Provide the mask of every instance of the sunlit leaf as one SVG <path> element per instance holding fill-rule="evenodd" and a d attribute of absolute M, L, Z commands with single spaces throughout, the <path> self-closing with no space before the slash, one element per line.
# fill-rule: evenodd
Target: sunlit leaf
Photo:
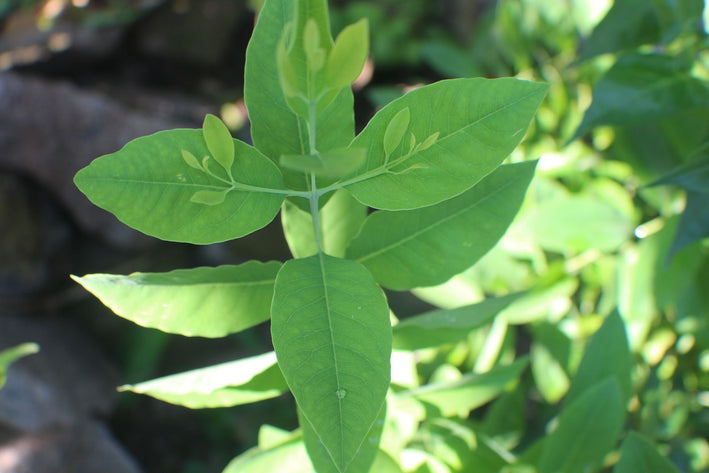
<path fill-rule="evenodd" d="M 398 290 L 440 284 L 471 266 L 496 244 L 503 235 L 515 216 L 524 198 L 527 187 L 534 173 L 535 161 L 503 166 L 485 178 L 473 188 L 454 198 L 436 205 L 409 211 L 378 211 L 368 216 L 360 232 L 347 250 L 347 256 L 365 265 L 379 283 L 388 288 Z"/>
<path fill-rule="evenodd" d="M 278 396 L 287 390 L 287 385 L 277 365 L 275 353 L 271 352 L 265 354 L 155 379 L 142 383 L 121 386 L 120 390 L 143 394 L 171 403 L 195 409 L 221 407 L 227 407 L 256 402 Z"/>
<path fill-rule="evenodd" d="M 389 210 L 413 209 L 432 205 L 455 196 L 470 188 L 497 167 L 521 141 L 528 126 L 547 90 L 547 85 L 511 79 L 457 79 L 441 81 L 410 92 L 381 109 L 356 138 L 350 146 L 367 149 L 367 161 L 363 167 L 345 180 L 347 187 L 359 201 L 371 207 Z M 383 145 L 385 132 L 395 116 L 406 108 L 411 110 L 409 129 L 420 143 L 438 131 L 437 141 L 429 148 L 410 153 L 402 146 L 387 159 Z"/>
<path fill-rule="evenodd" d="M 176 129 L 134 139 L 117 152 L 98 158 L 77 173 L 74 179 L 75 184 L 96 205 L 109 211 L 126 224 L 144 233 L 164 240 L 203 244 L 209 244 L 241 237 L 263 227 L 275 217 L 284 198 L 281 194 L 258 191 L 258 189 L 284 190 L 283 179 L 277 167 L 253 147 L 239 141 L 233 141 L 239 158 L 231 169 L 237 182 L 250 190 L 233 189 L 229 191 L 221 205 L 203 205 L 216 202 L 213 193 L 203 204 L 191 201 L 196 192 L 203 191 L 222 193 L 229 189 L 229 185 L 185 163 L 183 150 L 197 156 L 209 155 L 201 130 Z M 228 177 L 222 169 L 223 179 Z"/>
<path fill-rule="evenodd" d="M 355 23 L 344 28 L 336 38 L 327 60 L 326 71 L 326 81 L 327 85 L 335 89 L 347 86 L 353 82 L 359 75 L 365 63 L 369 50 L 368 23 L 366 19 L 362 19 Z"/>
<path fill-rule="evenodd" d="M 275 278 L 281 266 L 278 262 L 263 263 L 252 261 L 238 266 L 204 267 L 171 271 L 166 273 L 134 273 L 128 276 L 104 274 L 95 274 L 73 278 L 117 314 L 140 325 L 189 336 L 220 337 L 243 330 L 268 319 Z"/>

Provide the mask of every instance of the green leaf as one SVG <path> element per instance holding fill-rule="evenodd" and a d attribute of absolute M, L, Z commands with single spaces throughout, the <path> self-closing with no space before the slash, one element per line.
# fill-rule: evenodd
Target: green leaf
<path fill-rule="evenodd" d="M 361 465 L 362 457 L 371 463 L 378 444 L 365 441 L 379 415 L 384 402 L 390 378 L 391 332 L 388 307 L 384 295 L 365 268 L 355 262 L 319 254 L 308 258 L 292 260 L 285 263 L 277 276 L 271 312 L 272 319 L 271 332 L 280 366 L 304 418 L 327 452 L 332 466 L 337 471 L 346 472 L 351 464 Z"/>
<path fill-rule="evenodd" d="M 677 167 L 661 178 L 648 185 L 649 186 L 665 185 L 672 184 L 680 186 L 690 191 L 709 193 L 709 142 L 703 144 L 699 149 L 694 152 L 692 157 L 687 162 L 682 165 Z"/>
<path fill-rule="evenodd" d="M 577 138 L 596 126 L 605 125 L 627 125 L 657 120 L 687 109 L 705 107 L 709 100 L 709 90 L 706 83 L 689 75 L 688 66 L 682 58 L 657 54 L 648 54 L 632 53 L 620 58 L 616 63 L 596 85 L 593 90 L 593 100 L 574 136 Z"/>
<path fill-rule="evenodd" d="M 544 442 L 544 448 L 538 471 L 540 473 L 586 473 L 596 471 L 601 465 L 605 455 L 611 451 L 614 446 L 623 426 L 625 415 L 623 396 L 615 379 L 610 378 L 586 391 L 572 403 L 566 405 L 559 418 L 557 428 Z"/>
<path fill-rule="evenodd" d="M 268 190 L 285 191 L 282 177 L 277 167 L 255 149 L 239 141 L 234 142 L 239 159 L 233 164 L 232 171 L 240 188 L 230 189 L 230 185 L 185 163 L 183 149 L 196 156 L 208 155 L 201 130 L 177 129 L 158 133 L 131 141 L 118 151 L 98 158 L 77 173 L 74 179 L 75 184 L 96 205 L 112 213 L 126 224 L 144 233 L 164 240 L 201 244 L 209 244 L 241 237 L 263 227 L 271 221 L 277 213 L 284 196 Z M 198 191 L 227 192 L 223 204 L 206 206 L 191 200 Z M 225 172 L 221 179 L 227 179 Z"/>
<path fill-rule="evenodd" d="M 40 349 L 38 344 L 32 343 L 24 343 L 16 346 L 4 349 L 0 353 L 0 388 L 2 388 L 6 382 L 7 370 L 10 365 L 11 364 L 19 359 L 32 354 L 38 353 Z"/>
<path fill-rule="evenodd" d="M 350 85 L 359 75 L 365 63 L 369 50 L 368 23 L 366 19 L 361 19 L 355 23 L 347 26 L 340 33 L 336 39 L 327 60 L 326 71 L 326 85 L 336 89 Z"/>
<path fill-rule="evenodd" d="M 354 199 L 347 190 L 341 189 L 334 193 L 330 200 L 320 209 L 320 220 L 323 250 L 327 254 L 338 257 L 344 257 L 346 248 L 351 240 L 359 231 L 367 215 L 367 208 Z M 290 249 L 294 257 L 301 258 L 311 256 L 317 253 L 311 215 L 290 202 L 285 201 L 281 216 L 285 236 Z"/>
<path fill-rule="evenodd" d="M 601 54 L 621 51 L 631 49 L 644 44 L 649 44 L 659 42 L 661 36 L 660 25 L 656 10 L 652 2 L 647 0 L 619 0 L 614 2 L 611 8 L 603 19 L 594 29 L 591 35 L 585 42 L 579 60 L 585 60 Z"/>
<path fill-rule="evenodd" d="M 187 164 L 191 167 L 198 170 L 202 171 L 204 169 L 203 168 L 199 161 L 193 154 L 186 150 L 181 150 L 182 155 L 185 162 Z"/>
<path fill-rule="evenodd" d="M 372 423 L 365 437 L 361 442 L 360 450 L 350 463 L 343 467 L 338 466 L 333 460 L 331 454 L 307 418 L 303 415 L 302 410 L 298 410 L 300 423 L 303 433 L 303 439 L 310 458 L 318 473 L 352 473 L 372 471 L 378 473 L 391 469 L 391 460 L 378 449 L 386 415 L 386 403 L 383 404 L 375 422 Z"/>
<path fill-rule="evenodd" d="M 441 81 L 410 92 L 380 110 L 350 146 L 367 149 L 367 160 L 362 170 L 342 181 L 359 201 L 374 208 L 392 210 L 413 209 L 431 205 L 453 197 L 470 188 L 497 167 L 521 141 L 528 126 L 547 90 L 547 85 L 512 79 L 457 79 Z M 405 108 L 412 110 L 408 129 L 419 142 L 438 132 L 437 140 L 431 147 L 409 153 L 402 147 L 387 160 L 383 144 L 385 132 L 395 116 Z"/>
<path fill-rule="evenodd" d="M 287 473 L 315 473 L 306 453 L 302 440 L 302 435 L 299 431 L 290 434 L 280 442 L 270 445 L 260 445 L 247 451 L 236 457 L 230 462 L 222 473 L 268 473 L 272 472 Z M 267 426 L 262 426 L 262 431 Z"/>
<path fill-rule="evenodd" d="M 226 126 L 220 119 L 213 115 L 206 114 L 203 124 L 203 134 L 206 145 L 213 158 L 229 173 L 231 170 L 234 160 L 234 141 L 229 130 Z"/>
<path fill-rule="evenodd" d="M 280 84 L 277 62 L 278 43 L 287 22 L 300 21 L 303 26 L 308 19 L 313 19 L 318 24 L 322 47 L 329 52 L 331 43 L 326 0 L 303 0 L 296 2 L 280 0 L 269 0 L 259 14 L 258 21 L 247 49 L 244 84 L 244 98 L 248 109 L 252 136 L 255 146 L 275 163 L 284 155 L 303 155 L 309 152 L 307 126 L 303 118 L 297 116 L 288 106 Z M 348 146 L 354 136 L 353 96 L 350 88 L 342 88 L 332 103 L 317 116 L 316 150 L 323 152 Z M 304 174 L 299 172 L 285 171 L 284 178 L 289 187 L 299 190 L 308 190 L 309 183 Z M 298 81 L 304 78 L 299 76 L 292 80 Z M 297 199 L 298 204 L 305 200 Z M 295 70 L 293 74 L 302 74 Z"/>
<path fill-rule="evenodd" d="M 394 290 L 405 290 L 419 286 L 431 286 L 442 283 L 471 266 L 496 244 L 503 235 L 515 216 L 524 198 L 527 187 L 533 176 L 536 161 L 502 166 L 471 189 L 457 197 L 433 206 L 415 210 L 394 212 L 384 211 L 374 212 L 367 217 L 360 233 L 352 242 L 347 251 L 348 258 L 354 259 L 365 265 L 381 285 Z"/>
<path fill-rule="evenodd" d="M 383 142 L 385 156 L 388 158 L 401 142 L 408 128 L 410 121 L 410 109 L 407 107 L 398 112 L 390 121 L 385 130 Z"/>
<path fill-rule="evenodd" d="M 593 335 L 585 349 L 584 354 L 576 374 L 573 378 L 566 400 L 568 405 L 605 379 L 612 377 L 617 383 L 623 404 L 629 401 L 633 394 L 631 377 L 632 367 L 632 359 L 629 348 L 624 323 L 616 311 L 607 316 L 605 322 L 597 332 Z"/>
<path fill-rule="evenodd" d="M 638 472 L 647 473 L 680 473 L 673 464 L 666 458 L 644 437 L 638 433 L 630 431 L 622 444 L 620 451 L 620 459 L 613 469 L 613 473 L 634 473 Z"/>
<path fill-rule="evenodd" d="M 400 393 L 400 397 L 413 397 L 421 401 L 431 404 L 437 408 L 444 417 L 457 416 L 467 417 L 471 411 L 487 403 L 502 393 L 507 386 L 517 380 L 528 364 L 528 359 L 520 358 L 510 365 L 499 366 L 484 374 L 466 374 L 456 381 L 431 384 Z"/>
<path fill-rule="evenodd" d="M 615 251 L 632 236 L 634 222 L 611 203 L 603 200 L 591 193 L 582 193 L 545 200 L 522 216 L 523 225 L 528 231 L 530 237 L 546 250 L 562 253 L 580 253 L 592 248 L 607 252 Z"/>
<path fill-rule="evenodd" d="M 352 148 L 344 148 L 342 149 L 334 150 L 316 155 L 287 155 L 281 156 L 279 163 L 281 167 L 296 171 L 312 173 L 317 176 L 332 177 L 340 177 L 360 167 L 366 159 L 366 152 L 364 149 Z"/>
<path fill-rule="evenodd" d="M 436 310 L 402 320 L 393 328 L 393 345 L 395 349 L 406 350 L 413 350 L 451 343 L 456 343 L 467 338 L 470 332 L 491 322 L 496 314 L 520 297 L 523 293 L 519 293 L 500 297 L 488 299 L 480 303 L 449 310 Z"/>
<path fill-rule="evenodd" d="M 204 267 L 171 271 L 166 273 L 134 273 L 127 276 L 104 274 L 96 274 L 72 278 L 93 294 L 118 315 L 143 326 L 159 329 L 166 332 L 189 336 L 220 337 L 246 329 L 268 319 L 275 278 L 281 266 L 278 262 L 263 263 L 253 261 L 237 266 Z"/>
<path fill-rule="evenodd" d="M 709 236 L 709 210 L 707 206 L 707 202 L 709 193 L 688 192 L 686 207 L 682 214 L 675 238 L 671 248 L 668 253 L 668 258 L 672 258 L 676 252 L 688 245 L 698 240 Z"/>
<path fill-rule="evenodd" d="M 123 385 L 119 390 L 148 395 L 163 401 L 195 409 L 223 407 L 228 407 L 256 402 L 278 396 L 287 390 L 287 385 L 277 365 L 275 353 L 270 352 L 264 354 L 172 375 L 132 385 Z"/>

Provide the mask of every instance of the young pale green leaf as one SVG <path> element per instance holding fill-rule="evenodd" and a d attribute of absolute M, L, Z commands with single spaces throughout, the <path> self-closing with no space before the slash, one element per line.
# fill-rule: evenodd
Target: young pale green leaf
<path fill-rule="evenodd" d="M 620 451 L 620 459 L 613 469 L 613 473 L 634 473 L 638 472 L 647 473 L 679 473 L 679 470 L 665 457 L 643 436 L 638 433 L 630 431 L 622 444 Z"/>
<path fill-rule="evenodd" d="M 566 399 L 566 403 L 571 403 L 585 392 L 607 378 L 612 377 L 616 381 L 621 394 L 624 405 L 629 401 L 633 394 L 632 382 L 631 377 L 633 364 L 624 323 L 616 311 L 607 316 L 605 322 L 589 341 L 578 369 L 573 379 Z"/>
<path fill-rule="evenodd" d="M 407 107 L 399 111 L 390 121 L 385 130 L 383 141 L 384 152 L 387 159 L 399 145 L 401 142 L 408 128 L 410 120 L 410 109 Z"/>
<path fill-rule="evenodd" d="M 326 67 L 326 86 L 337 89 L 350 85 L 359 75 L 365 63 L 369 50 L 368 23 L 366 19 L 362 19 L 344 28 L 337 37 L 328 57 Z"/>
<path fill-rule="evenodd" d="M 188 151 L 183 149 L 181 152 L 184 160 L 186 164 L 195 169 L 202 171 L 203 168 L 199 161 L 193 154 Z"/>
<path fill-rule="evenodd" d="M 190 199 L 190 202 L 206 205 L 212 206 L 213 205 L 218 205 L 224 202 L 228 191 L 221 191 L 201 190 L 194 193 Z"/>
<path fill-rule="evenodd" d="M 457 416 L 467 417 L 471 411 L 487 403 L 499 395 L 511 383 L 517 380 L 528 364 L 528 359 L 520 358 L 510 365 L 504 366 L 499 366 L 484 374 L 466 374 L 456 381 L 436 383 L 431 384 L 400 393 L 399 397 L 412 397 L 436 407 L 444 417 Z"/>
<path fill-rule="evenodd" d="M 620 58 L 616 63 L 596 85 L 593 90 L 593 100 L 573 138 L 577 138 L 596 126 L 605 125 L 627 125 L 657 120 L 687 109 L 705 107 L 709 100 L 709 88 L 705 82 L 690 75 L 688 69 L 692 65 L 685 62 L 684 58 L 657 54 L 630 53 Z"/>
<path fill-rule="evenodd" d="M 298 116 L 288 107 L 280 82 L 277 61 L 278 44 L 286 23 L 299 21 L 303 26 L 308 19 L 313 19 L 319 27 L 321 46 L 328 52 L 331 46 L 329 23 L 326 0 L 303 0 L 296 2 L 280 0 L 269 0 L 261 11 L 246 53 L 244 97 L 249 113 L 252 137 L 257 148 L 276 163 L 282 155 L 301 155 L 310 152 L 306 123 L 303 118 Z M 323 152 L 348 146 L 354 136 L 353 96 L 350 88 L 342 88 L 328 107 L 318 112 L 316 123 L 316 150 Z M 289 187 L 299 190 L 308 190 L 309 182 L 302 172 L 284 171 L 284 178 Z M 300 70 L 293 69 L 292 82 L 297 83 L 305 78 Z"/>
<path fill-rule="evenodd" d="M 320 45 L 320 35 L 318 26 L 315 20 L 310 17 L 306 22 L 303 34 L 303 44 L 309 68 L 311 73 L 317 72 L 324 64 L 324 52 Z"/>
<path fill-rule="evenodd" d="M 146 327 L 156 328 L 166 332 L 189 336 L 220 337 L 246 329 L 268 319 L 275 278 L 281 266 L 278 262 L 263 263 L 252 261 L 236 266 L 204 267 L 160 273 L 134 273 L 128 276 L 104 274 L 96 274 L 73 278 L 118 315 Z"/>
<path fill-rule="evenodd" d="M 625 416 L 625 406 L 620 388 L 614 378 L 610 378 L 587 390 L 571 404 L 567 404 L 559 417 L 557 429 L 544 441 L 544 448 L 538 469 L 538 473 L 583 473 L 596 471 L 602 464 L 605 455 L 611 451 L 622 429 Z"/>
<path fill-rule="evenodd" d="M 366 159 L 366 150 L 359 148 L 343 148 L 321 153 L 317 155 L 282 155 L 279 161 L 280 166 L 289 170 L 312 173 L 318 176 L 338 178 L 360 167 Z"/>
<path fill-rule="evenodd" d="M 480 303 L 449 310 L 436 310 L 405 319 L 393 327 L 393 345 L 395 349 L 406 350 L 413 350 L 451 343 L 456 343 L 465 339 L 471 331 L 491 322 L 495 315 L 516 299 L 520 297 L 523 293 L 519 293 L 495 298 L 488 299 Z"/>
<path fill-rule="evenodd" d="M 262 438 L 266 437 L 267 433 L 275 428 L 264 424 L 259 431 L 259 445 L 246 451 L 233 459 L 221 473 L 264 473 L 268 472 L 291 473 L 315 473 L 308 457 L 302 441 L 302 435 L 300 431 L 288 432 L 277 432 L 273 442 L 262 442 Z"/>
<path fill-rule="evenodd" d="M 164 377 L 133 385 L 123 385 L 119 390 L 148 395 L 163 401 L 195 409 L 222 407 L 228 407 L 256 402 L 278 396 L 287 390 L 287 385 L 278 367 L 274 351 L 264 354 Z"/>
<path fill-rule="evenodd" d="M 374 212 L 368 216 L 360 232 L 347 250 L 347 257 L 358 261 L 366 266 L 381 285 L 394 290 L 405 290 L 421 286 L 431 286 L 442 283 L 471 266 L 497 243 L 513 220 L 524 198 L 527 187 L 533 176 L 536 162 L 526 162 L 501 167 L 486 177 L 477 185 L 457 197 L 433 206 L 415 210 L 394 212 L 388 211 Z"/>
<path fill-rule="evenodd" d="M 204 120 L 202 129 L 206 145 L 213 158 L 229 173 L 231 172 L 235 154 L 234 147 L 234 140 L 225 124 L 217 117 L 211 114 L 207 114 Z"/>
<path fill-rule="evenodd" d="M 332 256 L 345 257 L 345 250 L 351 240 L 359 231 L 367 215 L 367 208 L 354 199 L 346 190 L 340 189 L 334 193 L 330 200 L 320 209 L 320 221 L 322 233 L 322 244 L 324 252 Z M 312 219 L 310 214 L 286 200 L 282 209 L 281 218 L 286 239 L 289 247 L 294 257 L 301 258 L 311 256 L 317 253 L 313 231 Z"/>
<path fill-rule="evenodd" d="M 6 382 L 7 370 L 10 364 L 11 364 L 19 359 L 32 354 L 38 353 L 40 349 L 38 344 L 32 343 L 24 343 L 16 346 L 4 349 L 0 353 L 0 388 L 2 388 Z"/>
<path fill-rule="evenodd" d="M 390 210 L 413 209 L 432 205 L 460 194 L 474 185 L 498 166 L 520 142 L 547 89 L 547 85 L 513 79 L 457 79 L 441 81 L 410 92 L 381 109 L 350 145 L 367 149 L 367 161 L 362 168 L 342 181 L 359 201 L 371 207 Z M 412 111 L 408 130 L 413 133 L 418 142 L 424 141 L 435 133 L 439 133 L 435 142 L 430 147 L 409 153 L 402 146 L 387 159 L 383 145 L 385 132 L 396 115 L 406 107 Z"/>
<path fill-rule="evenodd" d="M 376 450 L 377 444 L 366 440 L 379 415 L 384 402 L 390 378 L 391 334 L 388 306 L 383 293 L 364 267 L 355 262 L 320 254 L 307 258 L 291 260 L 285 263 L 277 276 L 271 312 L 272 322 L 271 328 L 273 343 L 284 376 L 309 427 L 326 450 L 331 464 L 338 472 L 350 472 L 350 465 L 359 465 L 363 458 L 373 460 L 372 449 Z"/>
<path fill-rule="evenodd" d="M 239 158 L 231 168 L 238 187 L 231 190 L 228 184 L 186 163 L 183 151 L 187 150 L 191 155 L 202 156 L 209 154 L 200 130 L 177 129 L 158 133 L 131 141 L 117 152 L 98 158 L 77 173 L 74 179 L 75 184 L 96 205 L 112 213 L 126 224 L 144 233 L 165 240 L 201 244 L 209 244 L 241 237 L 263 227 L 275 217 L 284 198 L 284 194 L 272 193 L 285 191 L 282 177 L 277 167 L 257 150 L 240 141 L 234 142 Z M 207 201 L 199 204 L 191 200 L 199 191 L 227 192 L 221 205 L 203 205 L 216 199 L 202 199 L 199 193 L 197 199 Z"/>

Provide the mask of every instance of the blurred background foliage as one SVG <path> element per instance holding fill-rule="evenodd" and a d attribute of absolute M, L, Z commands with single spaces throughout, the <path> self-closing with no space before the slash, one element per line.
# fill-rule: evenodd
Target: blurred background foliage
<path fill-rule="evenodd" d="M 392 436 L 383 440 L 385 450 L 398 451 L 403 465 L 390 471 L 449 472 L 614 471 L 709 472 L 709 45 L 707 4 L 697 0 L 411 0 L 331 1 L 333 32 L 362 17 L 369 17 L 371 32 L 370 75 L 357 88 L 358 127 L 379 107 L 416 86 L 451 77 L 516 77 L 549 83 L 549 93 L 521 146 L 509 161 L 541 160 L 520 214 L 500 243 L 473 267 L 440 286 L 390 296 L 401 320 L 433 306 L 449 310 L 514 293 L 522 293 L 492 320 L 471 331 L 463 341 L 397 354 L 389 419 Z M 71 50 L 78 31 L 122 29 L 120 46 L 142 51 L 147 58 L 167 58 L 168 72 L 144 79 L 150 87 L 165 85 L 216 105 L 237 134 L 248 129 L 240 90 L 246 30 L 261 2 L 226 2 L 226 11 L 239 12 L 216 28 L 201 15 L 202 3 L 188 0 L 5 0 L 0 3 L 0 17 L 6 37 L 27 18 L 43 36 L 34 56 L 25 44 L 0 51 L 0 70 L 40 70 L 58 54 Z M 296 426 L 288 398 L 251 406 L 202 412 L 196 422 L 209 439 L 205 447 L 218 451 L 211 464 L 198 455 L 171 472 L 219 471 L 218 463 L 256 443 L 256 429 L 264 420 L 288 430 Z M 191 359 L 207 342 L 190 344 L 166 335 L 121 326 L 118 360 L 129 382 L 179 367 L 165 358 Z M 224 342 L 251 354 L 270 349 L 265 329 L 258 336 L 237 335 Z M 173 35 L 144 39 L 141 50 L 135 38 L 165 26 Z M 102 77 L 127 74 L 103 62 L 92 72 Z M 125 57 L 114 49 L 109 58 L 125 66 Z M 167 471 L 155 462 L 151 471 Z M 76 82 L 80 69 L 68 73 Z"/>

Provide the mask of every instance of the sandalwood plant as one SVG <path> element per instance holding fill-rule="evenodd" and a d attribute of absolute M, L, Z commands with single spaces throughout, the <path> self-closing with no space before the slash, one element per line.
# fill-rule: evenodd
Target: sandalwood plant
<path fill-rule="evenodd" d="M 326 0 L 266 0 L 247 50 L 244 91 L 254 146 L 234 139 L 219 118 L 208 114 L 201 129 L 174 129 L 135 139 L 114 153 L 100 157 L 76 174 L 75 184 L 93 202 L 136 230 L 163 240 L 205 245 L 236 239 L 261 229 L 279 215 L 293 259 L 126 275 L 95 274 L 74 278 L 120 316 L 141 325 L 184 336 L 223 337 L 269 321 L 275 351 L 123 388 L 194 408 L 238 405 L 274 397 L 290 390 L 297 406 L 302 439 L 315 472 L 368 472 L 374 462 L 388 461 L 379 446 L 387 413 L 387 394 L 390 388 L 392 346 L 408 350 L 459 340 L 469 330 L 487 320 L 512 299 L 492 300 L 473 310 L 433 312 L 394 325 L 383 288 L 400 291 L 440 284 L 474 264 L 501 238 L 521 205 L 535 169 L 535 162 L 502 164 L 522 139 L 547 90 L 544 84 L 514 79 L 452 79 L 421 87 L 386 105 L 355 136 L 351 83 L 357 78 L 368 55 L 368 24 L 363 20 L 346 27 L 332 40 Z M 245 459 L 237 459 L 226 471 L 239 471 Z"/>

